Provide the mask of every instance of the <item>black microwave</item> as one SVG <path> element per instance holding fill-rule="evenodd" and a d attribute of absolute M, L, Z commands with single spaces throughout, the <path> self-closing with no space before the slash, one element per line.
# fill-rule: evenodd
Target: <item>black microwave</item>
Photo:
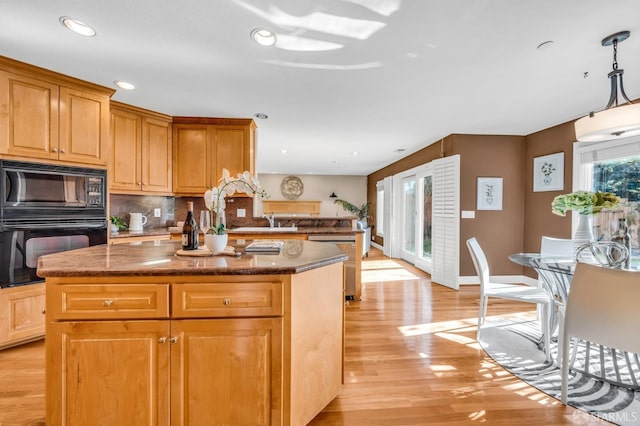
<path fill-rule="evenodd" d="M 40 222 L 44 220 L 95 219 L 106 219 L 106 170 L 60 165 L 33 163 L 9 160 L 0 160 L 0 222 L 5 223 L 16 221 L 27 222 L 31 221 Z"/>

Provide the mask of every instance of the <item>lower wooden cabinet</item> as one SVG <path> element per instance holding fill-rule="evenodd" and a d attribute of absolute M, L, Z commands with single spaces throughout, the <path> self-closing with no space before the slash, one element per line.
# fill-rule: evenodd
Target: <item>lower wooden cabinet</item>
<path fill-rule="evenodd" d="M 44 283 L 39 284 L 32 284 L 23 286 L 0 289 L 0 348 L 8 347 L 34 340 L 44 337 L 45 331 L 45 292 Z"/>
<path fill-rule="evenodd" d="M 47 277 L 46 388 L 47 426 L 104 425 L 203 425 L 305 425 L 336 396 L 342 384 L 344 340 L 344 317 L 342 264 L 338 263 L 292 275 L 185 276 L 75 277 Z"/>
<path fill-rule="evenodd" d="M 71 425 L 206 425 L 219 424 L 242 425 L 263 425 L 280 424 L 282 414 L 279 408 L 273 409 L 271 401 L 280 397 L 281 381 L 271 379 L 280 375 L 272 370 L 280 364 L 282 332 L 281 318 L 272 319 L 121 321 L 58 322 L 53 324 L 46 349 L 60 355 L 63 362 L 48 364 L 48 387 L 59 390 L 48 394 L 48 419 L 60 419 L 52 424 Z"/>

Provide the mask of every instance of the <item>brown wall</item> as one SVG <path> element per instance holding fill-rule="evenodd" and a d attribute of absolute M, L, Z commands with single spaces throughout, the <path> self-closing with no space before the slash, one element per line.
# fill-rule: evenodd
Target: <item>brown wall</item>
<path fill-rule="evenodd" d="M 441 157 L 441 151 L 446 156 L 461 154 L 461 210 L 475 210 L 475 219 L 460 219 L 460 276 L 476 275 L 465 242 L 472 236 L 478 238 L 490 261 L 492 275 L 519 275 L 525 273 L 533 277 L 532 271 L 527 271 L 508 260 L 508 254 L 524 251 L 533 252 L 539 251 L 541 235 L 570 238 L 571 230 L 571 216 L 561 217 L 552 214 L 550 206 L 554 196 L 572 191 L 573 142 L 576 138 L 572 121 L 525 136 L 451 135 L 368 176 L 368 200 L 373 204 L 371 223 L 375 223 L 376 201 L 376 183 L 384 178 L 423 164 Z M 563 191 L 533 192 L 533 158 L 540 156 L 564 151 L 565 186 Z M 476 211 L 476 177 L 503 177 L 503 211 Z M 375 237 L 374 242 L 383 245 L 383 239 Z"/>
<path fill-rule="evenodd" d="M 456 134 L 449 136 L 442 141 L 429 146 L 368 176 L 368 199 L 373 205 L 373 217 L 370 223 L 375 223 L 376 201 L 376 183 L 386 177 L 426 163 L 442 156 L 461 154 L 461 210 L 476 210 L 476 177 L 503 177 L 503 211 L 476 211 L 476 219 L 461 219 L 460 275 L 471 275 L 475 273 L 471 259 L 466 248 L 466 240 L 472 236 L 476 236 L 491 260 L 491 269 L 502 270 L 501 274 L 521 274 L 521 268 L 506 259 L 509 254 L 522 251 L 523 231 L 522 218 L 524 214 L 524 197 L 522 189 L 524 185 L 524 172 L 522 166 L 525 156 L 525 136 L 465 135 Z M 376 243 L 382 244 L 384 240 L 375 236 Z"/>
<path fill-rule="evenodd" d="M 523 244 L 523 250 L 527 252 L 534 252 L 540 249 L 540 240 L 543 235 L 561 238 L 571 238 L 571 214 L 564 217 L 554 215 L 551 211 L 551 202 L 555 196 L 566 193 L 571 192 L 572 188 L 573 164 L 573 141 L 575 141 L 575 134 L 573 122 L 559 125 L 527 136 L 526 175 L 525 200 L 526 209 L 524 218 L 525 230 L 525 238 Z M 551 154 L 564 152 L 564 189 L 559 191 L 533 192 L 533 162 L 535 157 Z"/>

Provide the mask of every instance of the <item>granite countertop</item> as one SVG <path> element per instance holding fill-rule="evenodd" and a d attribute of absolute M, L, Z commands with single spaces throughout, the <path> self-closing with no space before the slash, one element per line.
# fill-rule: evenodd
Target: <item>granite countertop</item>
<path fill-rule="evenodd" d="M 338 234 L 350 235 L 358 233 L 364 233 L 365 231 L 360 229 L 356 230 L 348 227 L 298 227 L 296 231 L 286 231 L 286 227 L 279 233 L 294 234 L 333 234 L 340 235 Z M 228 229 L 227 232 L 230 236 L 234 234 L 254 234 L 258 235 L 278 233 L 278 227 L 272 228 L 264 227 L 264 230 L 248 230 Z"/>
<path fill-rule="evenodd" d="M 122 238 L 154 236 L 161 236 L 170 235 L 169 229 L 165 227 L 161 227 L 159 228 L 155 228 L 145 229 L 140 232 L 120 231 L 116 234 L 112 233 L 109 235 L 111 239 Z"/>
<path fill-rule="evenodd" d="M 177 256 L 176 251 L 182 248 L 179 241 L 165 241 L 149 241 L 133 244 L 101 245 L 47 255 L 39 257 L 37 273 L 42 277 L 134 276 L 173 275 L 247 275 L 270 274 L 293 274 L 348 260 L 348 256 L 335 245 L 318 242 L 298 240 L 284 241 L 285 245 L 280 254 L 244 254 L 244 247 L 252 241 L 241 244 L 234 240 L 229 240 L 229 245 L 242 254 L 238 256 L 219 255 L 206 257 Z"/>

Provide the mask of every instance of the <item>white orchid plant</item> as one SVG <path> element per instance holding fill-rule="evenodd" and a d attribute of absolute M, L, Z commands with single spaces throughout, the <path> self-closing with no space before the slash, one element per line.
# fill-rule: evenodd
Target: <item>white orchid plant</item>
<path fill-rule="evenodd" d="M 227 169 L 223 168 L 222 175 L 217 186 L 205 192 L 204 197 L 205 205 L 210 213 L 210 226 L 208 233 L 220 235 L 224 234 L 225 230 L 224 210 L 226 206 L 225 201 L 225 197 L 238 193 L 245 193 L 251 195 L 256 194 L 263 198 L 268 198 L 268 194 L 261 186 L 257 177 L 253 176 L 247 171 L 238 174 L 237 177 L 232 177 Z"/>

